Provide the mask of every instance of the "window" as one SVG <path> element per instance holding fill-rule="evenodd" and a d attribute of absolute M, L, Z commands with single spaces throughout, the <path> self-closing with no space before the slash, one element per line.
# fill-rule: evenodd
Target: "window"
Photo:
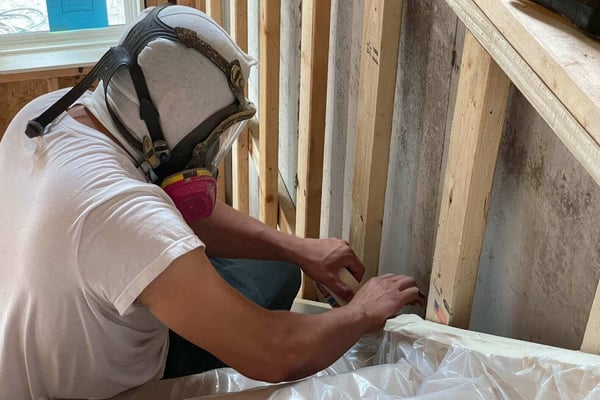
<path fill-rule="evenodd" d="M 93 65 L 108 48 L 116 43 L 126 24 L 134 20 L 143 7 L 143 0 L 0 0 L 0 73 L 12 73 L 72 66 Z"/>

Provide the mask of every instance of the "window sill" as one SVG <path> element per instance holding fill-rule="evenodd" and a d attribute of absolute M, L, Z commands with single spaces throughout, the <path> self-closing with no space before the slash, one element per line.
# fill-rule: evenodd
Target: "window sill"
<path fill-rule="evenodd" d="M 33 52 L 13 54 L 0 54 L 0 83 L 26 79 L 47 78 L 50 71 L 63 70 L 69 70 L 73 69 L 81 73 L 85 67 L 92 67 L 109 48 L 106 44 L 100 44 L 96 45 L 76 48 L 40 50 Z M 55 73 L 50 76 L 56 76 Z"/>

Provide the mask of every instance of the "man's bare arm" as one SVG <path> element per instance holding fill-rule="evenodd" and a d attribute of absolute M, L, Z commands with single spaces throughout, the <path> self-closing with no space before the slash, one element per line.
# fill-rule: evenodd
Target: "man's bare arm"
<path fill-rule="evenodd" d="M 246 258 L 270 260 L 290 260 L 290 253 L 302 242 L 299 238 L 276 230 L 249 216 L 239 212 L 226 204 L 218 201 L 212 214 L 209 218 L 202 219 L 190 224 L 194 231 L 207 247 L 207 253 L 211 256 L 229 258 Z"/>
<path fill-rule="evenodd" d="M 197 249 L 178 258 L 144 290 L 139 299 L 163 323 L 183 337 L 210 352 L 229 365 L 250 378 L 274 382 L 298 379 L 319 371 L 332 363 L 365 333 L 381 327 L 384 321 L 402 306 L 417 300 L 418 292 L 413 280 L 407 277 L 389 275 L 373 279 L 359 291 L 352 302 L 347 306 L 318 315 L 304 315 L 281 311 L 268 311 L 252 303 L 227 284 L 213 268 L 202 249 Z"/>
<path fill-rule="evenodd" d="M 357 281 L 361 281 L 365 270 L 364 265 L 356 256 L 349 244 L 342 240 L 333 238 L 321 239 L 305 239 L 284 233 L 272 228 L 253 218 L 239 212 L 221 202 L 217 202 L 214 212 L 210 217 L 191 224 L 192 229 L 203 240 L 207 247 L 208 256 L 231 258 L 245 258 L 288 261 L 298 265 L 314 280 L 325 284 L 341 297 L 347 301 L 352 298 L 353 292 L 346 284 L 339 279 L 339 269 L 346 268 L 351 272 Z"/>

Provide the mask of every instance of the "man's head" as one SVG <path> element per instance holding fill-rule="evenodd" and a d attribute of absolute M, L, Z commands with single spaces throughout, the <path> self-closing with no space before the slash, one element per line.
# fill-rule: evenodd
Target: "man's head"
<path fill-rule="evenodd" d="M 180 6 L 170 6 L 158 10 L 146 9 L 135 23 L 122 35 L 119 44 L 127 47 L 128 51 L 137 53 L 138 69 L 122 65 L 105 85 L 96 91 L 95 95 L 106 95 L 106 104 L 121 131 L 126 130 L 125 135 L 130 134 L 141 144 L 146 137 L 154 138 L 147 122 L 142 118 L 144 111 L 140 104 L 139 88 L 134 85 L 136 75 L 143 75 L 150 99 L 158 114 L 160 127 L 168 148 L 172 151 L 169 168 L 159 167 L 157 173 L 162 178 L 186 167 L 182 163 L 189 163 L 194 148 L 199 142 L 211 139 L 207 136 L 221 123 L 229 119 L 237 120 L 250 118 L 254 111 L 252 105 L 249 111 L 243 92 L 243 85 L 254 60 L 240 50 L 221 27 L 201 12 L 192 8 Z M 202 155 L 207 161 L 198 159 L 192 167 L 203 166 L 214 172 L 217 145 Z M 162 27 L 147 24 L 154 13 L 159 22 L 176 31 L 175 38 L 165 37 L 158 32 L 154 36 L 147 30 L 156 31 Z M 140 41 L 148 42 L 140 49 L 135 48 Z"/>
<path fill-rule="evenodd" d="M 108 130 L 128 149 L 154 182 L 161 184 L 188 220 L 207 215 L 201 207 L 211 210 L 215 195 L 213 176 L 219 161 L 229 149 L 239 131 L 240 123 L 254 116 L 255 108 L 244 96 L 245 81 L 254 60 L 240 50 L 222 28 L 200 11 L 187 7 L 165 5 L 145 10 L 122 36 L 118 45 L 110 49 L 82 81 L 41 115 L 29 123 L 26 133 L 31 137 L 43 135 L 46 126 L 78 99 L 85 90 L 99 78 L 102 82 L 85 105 Z"/>

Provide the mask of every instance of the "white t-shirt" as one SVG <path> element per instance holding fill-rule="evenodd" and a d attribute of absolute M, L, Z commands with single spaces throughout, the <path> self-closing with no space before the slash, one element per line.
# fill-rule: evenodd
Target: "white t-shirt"
<path fill-rule="evenodd" d="M 79 123 L 64 112 L 44 137 L 29 139 L 24 133 L 27 121 L 38 115 L 66 92 L 62 90 L 41 97 L 28 104 L 13 120 L 0 144 L 0 180 L 2 184 L 0 207 L 0 399 L 79 398 L 105 398 L 162 376 L 168 347 L 168 329 L 136 300 L 145 287 L 170 265 L 175 258 L 203 244 L 185 222 L 169 197 L 157 186 L 149 183 L 123 150 L 103 134 Z"/>

